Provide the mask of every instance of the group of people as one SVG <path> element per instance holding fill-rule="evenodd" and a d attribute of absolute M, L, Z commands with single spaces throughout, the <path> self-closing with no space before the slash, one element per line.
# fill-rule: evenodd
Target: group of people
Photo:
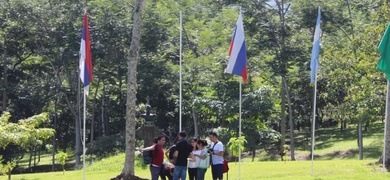
<path fill-rule="evenodd" d="M 222 143 L 218 139 L 218 135 L 214 132 L 209 132 L 209 138 L 211 142 L 210 146 L 207 148 L 208 144 L 206 140 L 202 140 L 194 138 L 189 142 L 187 140 L 187 134 L 184 132 L 180 132 L 178 136 L 177 144 L 172 146 L 165 151 L 165 155 L 169 162 L 164 162 L 164 152 L 163 147 L 165 143 L 165 136 L 161 135 L 156 138 L 154 144 L 151 146 L 146 148 L 140 149 L 141 152 L 148 151 L 153 151 L 152 156 L 153 156 L 150 169 L 152 180 L 158 180 L 159 176 L 163 180 L 169 179 L 170 180 L 186 180 L 188 170 L 189 180 L 205 180 L 205 174 L 209 166 L 211 166 L 212 176 L 213 180 L 222 180 L 223 176 L 223 162 L 224 148 Z"/>

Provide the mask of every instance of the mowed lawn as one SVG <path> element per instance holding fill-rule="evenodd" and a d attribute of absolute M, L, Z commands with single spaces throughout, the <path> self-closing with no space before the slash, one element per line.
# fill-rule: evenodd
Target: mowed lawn
<path fill-rule="evenodd" d="M 241 180 L 252 179 L 314 179 L 318 180 L 323 179 L 335 179 L 339 180 L 350 179 L 390 179 L 390 173 L 386 172 L 378 165 L 367 165 L 376 161 L 380 156 L 383 149 L 383 122 L 377 122 L 372 124 L 367 132 L 363 132 L 364 160 L 358 160 L 357 131 L 354 125 L 349 126 L 347 130 L 341 131 L 337 128 L 322 128 L 316 130 L 316 142 L 314 168 L 314 173 L 311 175 L 312 162 L 310 160 L 310 137 L 311 135 L 309 131 L 302 131 L 296 134 L 296 155 L 297 161 L 280 161 L 280 157 L 271 155 L 261 151 L 252 163 L 250 158 L 245 158 L 241 164 Z M 86 179 L 99 180 L 103 180 L 110 179 L 120 174 L 123 167 L 124 159 L 124 153 L 101 160 L 87 166 Z M 83 170 L 66 171 L 64 175 L 60 172 L 48 173 L 40 173 L 13 175 L 11 179 L 18 180 L 71 180 L 73 179 L 78 180 L 83 179 Z M 149 168 L 142 168 L 136 161 L 135 174 L 140 177 L 150 178 Z M 234 180 L 239 179 L 238 174 L 238 163 L 230 162 L 229 179 Z M 39 165 L 47 164 L 51 163 L 50 155 L 43 156 Z M 206 180 L 211 179 L 211 168 L 206 172 Z M 19 165 L 26 166 L 27 161 L 25 160 Z M 8 178 L 5 176 L 0 176 L 0 180 Z"/>
<path fill-rule="evenodd" d="M 323 160 L 314 162 L 314 176 L 311 175 L 311 161 L 283 161 L 253 162 L 245 162 L 241 163 L 241 180 L 258 179 L 335 179 L 339 180 L 344 179 L 390 179 L 390 173 L 384 172 L 378 165 L 367 165 L 374 160 Z M 95 163 L 87 167 L 86 179 L 101 180 L 109 179 L 119 174 L 123 166 L 124 158 L 124 154 L 120 154 Z M 14 175 L 11 179 L 18 180 L 79 180 L 83 178 L 83 173 L 82 169 L 77 171 L 67 171 L 63 176 L 62 172 Z M 238 163 L 231 162 L 229 163 L 230 169 L 228 176 L 232 180 L 238 179 Z M 149 178 L 149 170 L 137 166 L 135 170 L 135 174 L 140 177 Z M 210 168 L 206 174 L 206 179 L 211 179 Z M 6 179 L 6 176 L 1 176 L 1 179 Z"/>

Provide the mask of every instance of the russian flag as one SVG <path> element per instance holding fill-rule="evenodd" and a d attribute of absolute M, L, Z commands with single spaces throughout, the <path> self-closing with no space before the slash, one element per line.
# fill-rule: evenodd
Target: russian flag
<path fill-rule="evenodd" d="M 79 65 L 80 75 L 79 73 L 82 82 L 84 86 L 84 92 L 87 96 L 88 94 L 90 81 L 91 83 L 93 79 L 92 76 L 92 65 L 90 49 L 90 39 L 88 25 L 88 16 L 85 12 L 84 17 L 82 29 L 82 35 L 80 47 L 80 56 Z"/>
<path fill-rule="evenodd" d="M 235 30 L 233 35 L 232 38 L 229 51 L 229 62 L 225 70 L 225 73 L 234 74 L 242 77 L 244 82 L 247 83 L 247 66 L 246 49 L 244 31 L 242 18 L 241 11 L 240 14 L 236 24 Z"/>

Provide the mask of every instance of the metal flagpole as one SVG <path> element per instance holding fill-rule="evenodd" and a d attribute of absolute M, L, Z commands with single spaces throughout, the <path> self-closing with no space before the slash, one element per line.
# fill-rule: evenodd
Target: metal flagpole
<path fill-rule="evenodd" d="M 238 78 L 240 79 L 239 88 L 239 156 L 238 173 L 238 178 L 239 180 L 242 178 L 240 178 L 241 162 L 241 126 L 242 110 L 242 78 Z"/>
<path fill-rule="evenodd" d="M 382 159 L 383 165 L 383 171 L 386 172 L 386 168 L 385 164 L 386 160 L 386 145 L 387 137 L 386 139 L 387 129 L 388 113 L 389 99 L 388 101 L 389 95 L 389 91 L 390 87 L 389 80 L 387 80 L 387 86 L 386 101 L 385 118 L 384 139 L 384 143 Z"/>
<path fill-rule="evenodd" d="M 86 179 L 86 175 L 85 158 L 85 146 L 86 128 L 85 130 L 86 126 L 86 94 L 84 89 L 84 103 L 83 107 L 84 105 L 83 112 L 83 172 L 84 180 Z"/>
<path fill-rule="evenodd" d="M 179 54 L 180 58 L 179 57 L 180 69 L 180 77 L 179 84 L 180 82 L 179 101 L 179 132 L 183 131 L 182 130 L 182 11 L 180 11 L 180 50 Z"/>
<path fill-rule="evenodd" d="M 317 73 L 315 76 L 315 80 L 314 95 L 313 108 L 313 112 L 312 129 L 312 143 L 311 154 L 312 152 L 311 157 L 312 162 L 311 175 L 315 174 L 314 173 L 314 153 L 315 137 L 315 126 L 316 110 L 316 102 L 317 86 Z"/>

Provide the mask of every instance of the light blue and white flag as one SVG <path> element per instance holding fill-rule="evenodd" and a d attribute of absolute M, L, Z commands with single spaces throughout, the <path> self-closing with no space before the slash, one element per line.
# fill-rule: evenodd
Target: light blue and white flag
<path fill-rule="evenodd" d="M 316 78 L 319 67 L 319 60 L 320 44 L 321 36 L 320 38 L 321 30 L 320 24 L 321 22 L 321 11 L 319 6 L 318 9 L 318 14 L 317 18 L 315 31 L 314 36 L 312 51 L 311 61 L 310 65 L 311 71 L 311 83 L 315 83 L 314 82 Z"/>

